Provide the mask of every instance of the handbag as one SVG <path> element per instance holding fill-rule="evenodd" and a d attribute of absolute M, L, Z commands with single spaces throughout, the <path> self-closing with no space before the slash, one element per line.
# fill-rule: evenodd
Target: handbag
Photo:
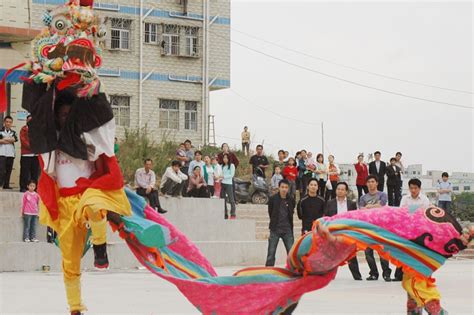
<path fill-rule="evenodd" d="M 327 181 L 326 182 L 326 188 L 329 190 L 333 190 L 332 184 L 328 177 Z"/>

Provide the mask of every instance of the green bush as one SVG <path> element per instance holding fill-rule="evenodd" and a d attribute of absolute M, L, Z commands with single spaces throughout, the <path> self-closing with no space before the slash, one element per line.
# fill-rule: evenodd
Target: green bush
<path fill-rule="evenodd" d="M 454 215 L 463 221 L 467 221 L 474 222 L 474 193 L 470 192 L 464 192 L 454 196 L 452 205 L 453 207 L 453 211 Z"/>
<path fill-rule="evenodd" d="M 135 171 L 139 168 L 143 167 L 143 160 L 150 157 L 153 161 L 153 167 L 158 180 L 175 157 L 179 143 L 168 140 L 170 137 L 170 133 L 163 133 L 161 137 L 161 141 L 157 142 L 153 141 L 146 127 L 140 130 L 126 130 L 124 138 L 119 144 L 119 150 L 117 155 L 123 174 L 124 178 L 127 183 L 133 184 Z M 249 158 L 244 155 L 242 151 L 234 151 L 240 163 L 236 171 L 236 177 L 244 179 L 250 179 L 251 175 L 251 166 L 249 163 Z M 220 152 L 220 148 L 205 146 L 201 148 L 203 155 L 215 156 Z M 269 157 L 270 164 L 273 164 L 273 158 Z M 268 170 L 267 175 L 269 174 L 270 170 Z"/>

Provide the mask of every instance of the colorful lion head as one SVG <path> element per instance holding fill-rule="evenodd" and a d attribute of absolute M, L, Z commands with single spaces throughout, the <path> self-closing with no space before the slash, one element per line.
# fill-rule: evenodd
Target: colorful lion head
<path fill-rule="evenodd" d="M 104 23 L 93 11 L 92 7 L 93 1 L 89 0 L 70 0 L 68 3 L 45 13 L 42 19 L 46 27 L 35 39 L 32 44 L 33 52 L 29 70 L 33 73 L 29 78 L 37 83 L 44 83 L 51 84 L 55 79 L 59 90 L 72 86 L 77 87 L 78 97 L 90 96 L 98 94 L 100 86 L 97 70 L 102 64 L 101 51 L 101 43 L 105 40 L 106 30 Z"/>

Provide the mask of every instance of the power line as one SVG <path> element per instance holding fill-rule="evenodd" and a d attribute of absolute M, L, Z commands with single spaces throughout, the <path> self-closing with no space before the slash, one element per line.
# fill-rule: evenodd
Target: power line
<path fill-rule="evenodd" d="M 392 91 L 368 85 L 333 75 L 310 68 L 294 63 L 272 55 L 258 50 L 236 41 L 229 39 L 233 43 L 256 53 L 263 55 L 267 57 L 281 62 L 304 70 L 315 73 L 340 81 L 373 90 L 402 97 L 414 99 L 433 103 L 446 105 L 461 108 L 470 109 L 474 109 L 474 108 L 470 106 L 451 103 L 413 96 L 406 94 Z"/>
<path fill-rule="evenodd" d="M 314 126 L 319 126 L 319 124 L 306 121 L 291 117 L 283 115 L 275 111 L 269 109 L 258 104 L 243 96 L 230 87 L 229 90 L 239 97 L 247 102 L 252 105 L 262 109 L 263 110 L 273 114 L 281 118 L 309 125 Z"/>
<path fill-rule="evenodd" d="M 289 51 L 317 60 L 321 61 L 341 67 L 349 69 L 360 72 L 366 73 L 371 75 L 393 80 L 427 87 L 456 92 L 468 94 L 474 94 L 472 91 L 468 91 L 449 88 L 442 87 L 410 80 L 395 77 L 371 71 L 347 65 L 340 63 L 327 59 L 313 55 L 284 46 L 279 44 L 247 33 L 236 29 L 231 27 L 232 30 L 236 32 L 257 40 L 261 41 L 274 46 Z"/>

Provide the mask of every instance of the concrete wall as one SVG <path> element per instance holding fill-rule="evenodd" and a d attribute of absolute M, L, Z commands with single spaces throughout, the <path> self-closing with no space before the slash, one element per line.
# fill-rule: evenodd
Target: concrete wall
<path fill-rule="evenodd" d="M 218 199 L 171 198 L 167 199 L 161 198 L 162 206 L 169 211 L 165 216 L 179 229 L 192 240 L 214 266 L 247 265 L 264 265 L 267 252 L 267 240 L 255 240 L 255 221 L 243 219 L 239 220 L 224 220 L 223 201 Z M 29 271 L 40 270 L 43 265 L 48 265 L 53 270 L 60 270 L 60 252 L 55 246 L 45 242 L 46 227 L 39 227 L 38 232 L 40 243 L 25 243 L 21 242 L 22 222 L 20 217 L 21 193 L 0 192 L 0 271 Z M 108 230 L 108 244 L 110 264 L 112 269 L 135 268 L 140 265 L 133 256 L 125 243 L 115 234 Z M 286 255 L 283 245 L 280 243 L 276 261 L 281 264 L 285 262 Z M 93 257 L 91 250 L 83 260 L 83 268 L 90 269 L 93 265 L 92 261 Z"/>

